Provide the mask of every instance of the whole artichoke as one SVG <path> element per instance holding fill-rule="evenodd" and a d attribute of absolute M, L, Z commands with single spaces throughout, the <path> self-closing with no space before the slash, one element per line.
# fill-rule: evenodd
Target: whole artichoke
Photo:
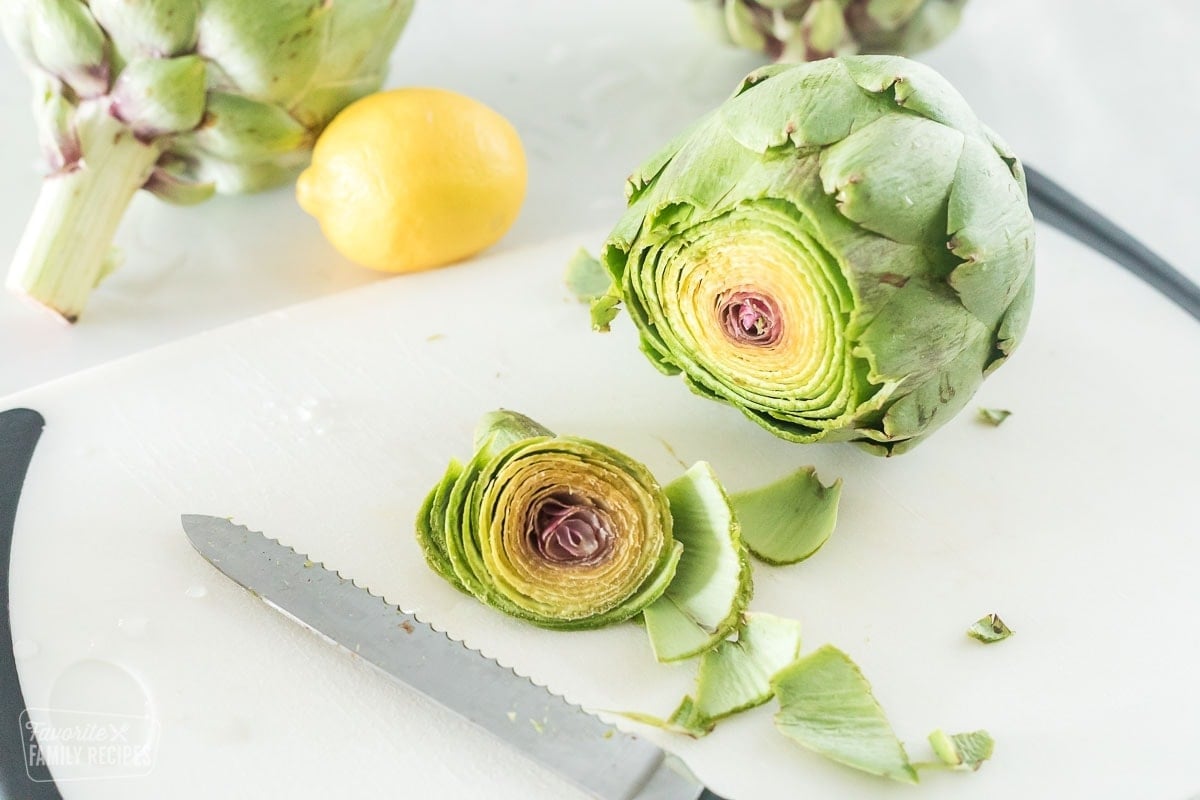
<path fill-rule="evenodd" d="M 788 62 L 816 60 L 832 56 L 862 53 L 909 55 L 932 47 L 957 27 L 966 0 L 692 0 L 703 23 L 727 42 L 766 54 L 771 60 Z"/>
<path fill-rule="evenodd" d="M 37 300 L 74 322 L 93 287 L 111 267 L 109 248 L 124 210 L 139 187 L 175 203 L 199 202 L 214 193 L 255 191 L 287 181 L 307 160 L 315 135 L 344 106 L 381 86 L 389 55 L 411 12 L 413 0 L 2 0 L 0 18 L 4 34 L 33 77 L 40 139 L 49 173 L 11 267 L 8 286 Z"/>
<path fill-rule="evenodd" d="M 961 409 L 987 375 L 1010 355 L 1026 327 L 1033 291 L 1034 231 L 1020 162 L 944 79 L 928 68 L 900 57 L 856 56 L 802 64 L 769 66 L 750 75 L 732 98 L 677 138 L 636 172 L 626 185 L 630 206 L 605 244 L 602 259 L 612 285 L 593 305 L 594 322 L 602 328 L 622 301 L 640 331 L 642 350 L 663 373 L 680 374 L 697 394 L 732 404 L 772 433 L 794 442 L 857 440 L 884 454 L 909 448 Z"/>

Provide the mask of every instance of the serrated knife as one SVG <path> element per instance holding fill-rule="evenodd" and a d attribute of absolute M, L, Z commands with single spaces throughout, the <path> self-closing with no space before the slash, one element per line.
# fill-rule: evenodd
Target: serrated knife
<path fill-rule="evenodd" d="M 523 755 L 599 800 L 722 800 L 692 776 L 683 763 L 651 743 L 619 731 L 589 713 L 442 633 L 305 555 L 225 518 L 184 514 L 182 524 L 192 545 L 218 570 L 280 612 L 502 740 Z"/>

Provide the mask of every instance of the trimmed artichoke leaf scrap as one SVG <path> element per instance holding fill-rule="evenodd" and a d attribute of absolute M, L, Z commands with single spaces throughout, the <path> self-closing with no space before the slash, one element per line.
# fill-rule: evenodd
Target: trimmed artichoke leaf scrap
<path fill-rule="evenodd" d="M 996 613 L 991 613 L 978 620 L 969 627 L 967 631 L 968 636 L 985 644 L 989 644 L 1001 641 L 1012 636 L 1013 632 L 1003 620 Z"/>
<path fill-rule="evenodd" d="M 582 303 L 591 303 L 607 293 L 612 283 L 611 278 L 598 258 L 581 247 L 568 262 L 565 274 L 565 283 L 569 291 Z"/>
<path fill-rule="evenodd" d="M 619 294 L 611 290 L 593 299 L 590 304 L 590 310 L 592 329 L 597 332 L 610 332 L 612 321 L 618 316 L 622 300 Z"/>
<path fill-rule="evenodd" d="M 582 247 L 568 261 L 565 276 L 565 283 L 568 289 L 580 302 L 589 304 L 593 331 L 608 332 L 612 322 L 619 313 L 621 294 L 613 284 L 612 277 L 601 261 Z"/>
<path fill-rule="evenodd" d="M 843 651 L 826 644 L 807 656 L 797 660 L 774 676 L 771 683 L 779 702 L 776 725 L 781 732 L 802 746 L 835 761 L 865 772 L 906 783 L 918 783 L 918 774 L 873 694 L 870 685 L 857 666 Z"/>
<path fill-rule="evenodd" d="M 752 592 L 750 567 L 728 497 L 708 463 L 698 462 L 682 476 L 664 488 L 670 508 L 674 536 L 683 548 L 673 579 L 664 594 L 641 613 L 655 657 L 661 662 L 672 662 L 690 658 L 711 649 L 735 630 Z"/>
<path fill-rule="evenodd" d="M 980 408 L 978 414 L 979 421 L 987 425 L 994 427 L 998 427 L 1013 413 L 1009 410 L 996 408 Z"/>
<path fill-rule="evenodd" d="M 898 57 L 850 56 L 756 71 L 726 103 L 678 136 L 644 168 L 600 256 L 613 288 L 592 306 L 597 327 L 606 327 L 619 301 L 639 331 L 641 350 L 664 375 L 678 374 L 700 396 L 728 403 L 777 436 L 794 442 L 851 441 L 884 455 L 906 452 L 963 409 L 987 375 L 1009 356 L 1024 332 L 1032 299 L 1034 229 L 1019 164 L 948 83 L 929 68 Z"/>
<path fill-rule="evenodd" d="M 828 540 L 836 525 L 842 483 L 840 478 L 827 487 L 819 480 L 814 467 L 805 467 L 774 483 L 757 489 L 732 494 L 730 499 L 741 527 L 742 539 L 751 554 L 770 565 L 794 564 L 811 556 Z"/>
<path fill-rule="evenodd" d="M 983 730 L 957 734 L 947 734 L 940 729 L 931 733 L 928 738 L 930 744 L 941 763 L 950 768 L 963 768 L 977 771 L 983 763 L 992 756 L 994 749 L 994 740 L 987 731 Z"/>
<path fill-rule="evenodd" d="M 635 713 L 625 713 L 627 717 L 639 722 L 697 738 L 709 734 L 720 720 L 739 712 L 765 704 L 774 696 L 771 686 L 772 676 L 798 658 L 801 644 L 800 622 L 759 612 L 745 612 L 742 617 L 736 637 L 722 642 L 700 657 L 694 692 L 683 698 L 674 712 L 666 719 Z"/>

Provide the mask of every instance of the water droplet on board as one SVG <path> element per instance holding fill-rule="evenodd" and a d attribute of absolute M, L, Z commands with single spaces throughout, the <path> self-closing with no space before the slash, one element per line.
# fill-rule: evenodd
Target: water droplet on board
<path fill-rule="evenodd" d="M 186 589 L 185 593 L 189 598 L 198 599 L 205 597 L 207 595 L 208 591 L 206 587 L 202 585 L 195 585 Z"/>
<path fill-rule="evenodd" d="M 119 629 L 124 633 L 131 638 L 139 638 L 145 635 L 148 625 L 148 620 L 144 617 L 136 615 L 121 617 L 117 623 Z"/>
<path fill-rule="evenodd" d="M 30 659 L 37 655 L 40 649 L 37 643 L 28 639 L 18 639 L 13 642 L 13 650 L 15 658 L 19 660 L 23 660 Z"/>

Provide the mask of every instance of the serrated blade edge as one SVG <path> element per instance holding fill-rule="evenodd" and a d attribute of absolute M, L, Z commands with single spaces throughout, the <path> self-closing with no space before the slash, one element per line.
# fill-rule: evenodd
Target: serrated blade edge
<path fill-rule="evenodd" d="M 651 743 L 619 731 L 579 707 L 487 657 L 292 548 L 224 518 L 201 515 L 184 515 L 181 521 L 191 543 L 214 567 L 279 611 L 492 734 L 526 756 L 595 797 L 607 800 L 693 800 L 704 789 L 684 768 Z"/>

